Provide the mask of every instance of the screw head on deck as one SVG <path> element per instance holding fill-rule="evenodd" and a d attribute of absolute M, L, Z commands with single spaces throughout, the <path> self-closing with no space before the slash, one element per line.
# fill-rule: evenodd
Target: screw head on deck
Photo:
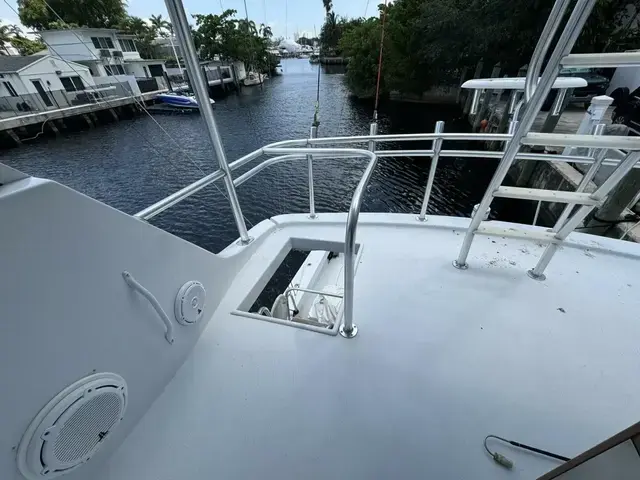
<path fill-rule="evenodd" d="M 542 281 L 546 280 L 546 276 L 543 274 L 536 274 L 532 269 L 527 271 L 527 275 L 531 278 L 538 281 Z"/>
<path fill-rule="evenodd" d="M 352 329 L 350 331 L 346 331 L 344 328 L 344 324 L 342 324 L 339 328 L 339 332 L 343 337 L 348 338 L 352 338 L 356 336 L 358 332 L 358 327 L 354 324 L 352 325 Z"/>
<path fill-rule="evenodd" d="M 457 269 L 464 270 L 468 269 L 468 264 L 464 263 L 465 264 L 459 264 L 456 259 L 452 263 L 455 268 Z"/>

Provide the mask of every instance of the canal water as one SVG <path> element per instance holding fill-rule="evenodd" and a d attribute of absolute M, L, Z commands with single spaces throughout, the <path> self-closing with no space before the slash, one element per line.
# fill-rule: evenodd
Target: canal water
<path fill-rule="evenodd" d="M 22 147 L 1 152 L 0 161 L 32 175 L 51 178 L 123 211 L 132 214 L 217 169 L 217 162 L 199 114 L 143 116 L 57 137 L 46 137 Z M 229 162 L 270 142 L 307 137 L 313 117 L 316 97 L 317 67 L 304 58 L 283 60 L 284 75 L 266 81 L 263 87 L 251 87 L 216 101 L 215 112 Z M 232 215 L 221 184 L 210 186 L 151 220 L 155 225 L 216 253 L 238 237 Z M 239 199 L 249 227 L 275 214 L 308 211 L 308 199 L 306 161 L 271 166 L 238 188 Z M 429 169 L 429 158 L 381 158 L 364 199 L 363 211 L 418 213 Z M 458 216 L 470 215 L 473 205 L 479 201 L 495 168 L 495 161 L 442 158 L 439 165 L 428 213 Z M 320 78 L 320 136 L 367 134 L 372 114 L 372 102 L 360 102 L 349 97 L 343 75 L 322 70 Z M 456 108 L 388 102 L 380 107 L 379 133 L 403 133 L 433 131 L 436 120 L 446 121 L 445 131 L 468 131 L 469 127 Z M 365 166 L 363 160 L 317 160 L 314 165 L 317 212 L 346 211 L 354 189 Z M 401 148 L 421 148 L 417 143 L 404 143 Z M 459 142 L 449 144 L 448 148 L 463 148 Z"/>

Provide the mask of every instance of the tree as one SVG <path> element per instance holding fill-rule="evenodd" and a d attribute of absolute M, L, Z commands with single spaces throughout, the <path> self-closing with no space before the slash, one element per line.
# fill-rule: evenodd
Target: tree
<path fill-rule="evenodd" d="M 266 52 L 270 43 L 271 29 L 262 25 L 258 28 L 254 22 L 235 18 L 237 12 L 233 10 L 226 10 L 221 15 L 207 14 L 197 14 L 193 16 L 196 21 L 196 29 L 194 35 L 194 41 L 202 59 L 211 60 L 218 58 L 222 60 L 239 60 L 244 62 L 249 69 L 257 69 L 263 71 L 271 71 L 277 64 L 277 60 Z"/>
<path fill-rule="evenodd" d="M 380 42 L 380 20 L 376 18 L 371 18 L 364 21 L 356 28 L 349 29 L 340 39 L 340 47 L 343 53 L 350 58 L 347 70 L 346 79 L 347 85 L 352 93 L 362 98 L 375 96 Z M 381 88 L 385 91 L 385 81 L 383 76 Z"/>
<path fill-rule="evenodd" d="M 42 42 L 38 40 L 32 40 L 28 38 L 21 36 L 17 36 L 12 38 L 11 38 L 10 42 L 13 47 L 17 49 L 20 55 L 32 55 L 36 53 L 41 51 L 46 48 Z"/>
<path fill-rule="evenodd" d="M 15 25 L 9 25 L 9 32 L 12 36 L 17 37 L 23 36 L 22 35 L 22 30 L 19 26 L 14 24 Z"/>
<path fill-rule="evenodd" d="M 4 55 L 8 55 L 8 51 L 6 45 L 11 39 L 10 34 L 10 27 L 7 25 L 0 25 L 0 49 L 2 52 L 0 54 Z"/>
<path fill-rule="evenodd" d="M 365 20 L 361 18 L 351 19 L 343 17 L 338 17 L 332 10 L 326 17 L 325 22 L 321 28 L 320 41 L 323 55 L 341 55 L 341 51 L 339 47 L 342 36 L 349 30 L 361 24 Z"/>
<path fill-rule="evenodd" d="M 159 57 L 156 41 L 158 31 L 154 25 L 150 25 L 140 18 L 133 16 L 129 16 L 119 23 L 117 27 L 124 32 L 136 36 L 135 41 L 137 49 L 142 58 L 149 59 Z"/>
<path fill-rule="evenodd" d="M 457 84 L 462 68 L 474 69 L 481 57 L 486 65 L 491 66 L 500 61 L 503 74 L 514 76 L 522 65 L 527 64 L 553 5 L 553 0 L 398 0 L 386 7 L 385 38 L 381 90 L 396 90 L 402 93 L 421 93 L 434 85 Z M 640 46 L 640 31 L 637 20 L 640 4 L 640 0 L 598 0 L 573 50 L 579 52 L 623 51 Z M 335 27 L 341 38 L 338 46 L 351 58 L 347 71 L 347 82 L 354 93 L 370 93 L 375 80 L 377 68 L 371 69 L 372 60 L 379 52 L 380 33 L 368 22 L 348 26 L 355 31 L 340 32 L 340 27 Z M 323 48 L 331 43 L 330 28 L 321 37 Z M 329 27 L 330 17 L 324 25 Z"/>
<path fill-rule="evenodd" d="M 160 36 L 166 37 L 168 33 L 172 33 L 172 27 L 171 23 L 167 20 L 163 19 L 161 14 L 157 15 L 151 15 L 149 21 L 152 27 L 154 27 Z"/>
<path fill-rule="evenodd" d="M 18 0 L 19 17 L 23 25 L 39 30 L 53 28 L 64 28 L 65 24 L 95 28 L 114 28 L 126 18 L 125 0 Z"/>
<path fill-rule="evenodd" d="M 315 37 L 309 38 L 304 36 L 299 38 L 297 42 L 301 45 L 314 46 L 315 44 L 320 42 L 319 38 Z"/>

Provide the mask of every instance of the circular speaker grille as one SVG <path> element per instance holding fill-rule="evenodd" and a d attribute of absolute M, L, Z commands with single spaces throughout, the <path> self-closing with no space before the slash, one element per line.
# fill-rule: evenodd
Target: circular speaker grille
<path fill-rule="evenodd" d="M 93 397 L 76 410 L 64 424 L 60 430 L 54 445 L 53 450 L 56 459 L 62 463 L 72 463 L 83 460 L 85 456 L 89 453 L 103 440 L 114 424 L 119 421 L 123 406 L 122 400 L 116 393 L 104 393 Z"/>
<path fill-rule="evenodd" d="M 69 386 L 52 399 L 36 416 L 25 433 L 18 449 L 18 466 L 22 474 L 30 480 L 51 478 L 70 472 L 90 459 L 98 450 L 110 433 L 122 419 L 126 408 L 127 400 L 126 382 L 120 376 L 110 373 L 102 373 L 89 376 Z"/>

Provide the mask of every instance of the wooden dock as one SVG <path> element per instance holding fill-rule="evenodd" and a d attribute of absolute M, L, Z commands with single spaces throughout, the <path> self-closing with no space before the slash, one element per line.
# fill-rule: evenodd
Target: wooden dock
<path fill-rule="evenodd" d="M 586 110 L 583 106 L 571 104 L 566 107 L 559 118 L 553 133 L 570 134 L 575 134 L 585 114 Z M 501 119 L 508 102 L 502 101 L 490 106 L 489 112 L 486 116 L 492 125 L 496 123 L 490 119 Z M 540 111 L 535 120 L 531 131 L 537 132 L 541 131 L 549 112 L 545 111 Z M 611 118 L 614 107 L 609 107 L 603 118 L 602 123 L 611 124 Z"/>

